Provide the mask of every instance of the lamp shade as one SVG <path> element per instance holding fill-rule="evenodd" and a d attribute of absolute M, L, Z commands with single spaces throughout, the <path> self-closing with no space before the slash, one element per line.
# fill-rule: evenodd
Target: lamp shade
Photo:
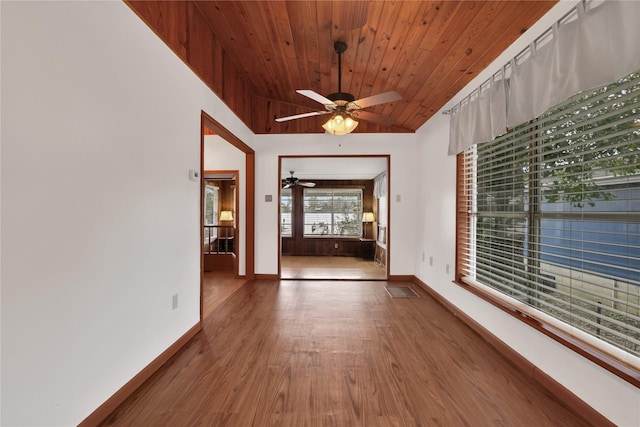
<path fill-rule="evenodd" d="M 363 215 L 362 222 L 369 223 L 374 222 L 374 213 L 372 212 L 364 212 Z"/>
<path fill-rule="evenodd" d="M 353 131 L 358 125 L 357 121 L 348 116 L 346 118 L 340 114 L 336 114 L 329 119 L 322 127 L 329 133 L 336 135 L 344 135 Z"/>
<path fill-rule="evenodd" d="M 221 211 L 220 216 L 220 221 L 233 221 L 233 212 L 231 211 Z"/>

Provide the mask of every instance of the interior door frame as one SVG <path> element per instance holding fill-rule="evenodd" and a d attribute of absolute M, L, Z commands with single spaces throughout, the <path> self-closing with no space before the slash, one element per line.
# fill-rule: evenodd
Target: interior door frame
<path fill-rule="evenodd" d="M 390 192 L 391 184 L 391 154 L 335 154 L 336 155 L 328 154 L 310 155 L 278 155 L 278 191 L 277 196 L 278 214 L 277 218 L 278 240 L 278 254 L 277 277 L 282 280 L 281 264 L 282 252 L 282 238 L 280 226 L 281 218 L 280 206 L 282 185 L 281 186 L 282 174 L 282 159 L 291 158 L 382 158 L 386 158 L 387 190 L 387 214 L 386 237 L 385 270 L 385 280 L 389 280 L 390 276 L 391 230 L 390 224 L 391 212 Z"/>
<path fill-rule="evenodd" d="M 239 170 L 211 170 L 205 169 L 202 174 L 203 188 L 203 200 L 204 198 L 205 176 L 212 174 L 225 174 L 234 175 L 234 184 L 236 188 L 236 195 L 234 205 L 234 210 L 235 216 L 234 220 L 235 226 L 235 243 L 233 252 L 239 259 L 239 244 L 242 235 L 238 226 L 239 220 L 242 216 L 242 213 L 239 208 L 239 203 L 238 190 L 241 184 L 241 182 Z M 235 261 L 233 272 L 235 278 L 239 277 L 239 263 Z M 204 205 L 202 214 L 204 215 Z M 245 245 L 245 254 L 246 252 L 246 243 Z M 203 234 L 204 232 L 204 225 L 203 227 Z M 204 235 L 203 240 L 204 242 Z"/>
<path fill-rule="evenodd" d="M 205 135 L 213 133 L 219 136 L 245 154 L 245 207 L 245 278 L 252 281 L 255 277 L 255 181 L 255 151 L 203 110 L 201 114 L 200 163 L 200 201 L 199 205 L 200 215 L 200 288 L 200 323 L 203 319 L 203 292 L 204 270 L 204 254 L 202 242 L 204 241 L 204 144 Z"/>

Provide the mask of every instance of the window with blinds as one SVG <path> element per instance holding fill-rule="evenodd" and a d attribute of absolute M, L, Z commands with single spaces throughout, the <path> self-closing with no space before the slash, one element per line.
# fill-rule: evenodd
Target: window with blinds
<path fill-rule="evenodd" d="M 204 204 L 204 242 L 208 243 L 218 235 L 218 230 L 216 226 L 218 225 L 219 209 L 219 187 L 212 183 L 205 181 Z"/>
<path fill-rule="evenodd" d="M 288 237 L 292 237 L 292 210 L 293 206 L 292 193 L 291 187 L 287 189 L 281 189 L 280 205 L 281 231 L 281 236 Z"/>
<path fill-rule="evenodd" d="M 555 322 L 573 335 L 583 337 L 597 347 L 634 363 L 637 368 L 640 354 L 640 71 L 611 84 L 576 96 L 532 121 L 513 129 L 491 142 L 476 145 L 461 154 L 459 160 L 458 209 L 458 278 L 481 288 L 489 287 L 493 293 L 526 308 L 528 315 Z"/>
<path fill-rule="evenodd" d="M 362 233 L 362 189 L 304 189 L 304 237 L 360 237 Z"/>

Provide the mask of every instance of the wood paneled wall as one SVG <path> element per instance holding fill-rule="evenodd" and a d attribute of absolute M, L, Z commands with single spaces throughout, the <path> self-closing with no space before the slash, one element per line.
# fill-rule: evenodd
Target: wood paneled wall
<path fill-rule="evenodd" d="M 198 5 L 189 1 L 125 0 L 126 4 L 158 35 L 225 104 L 256 134 L 283 133 L 325 133 L 321 126 L 328 118 L 328 115 L 279 123 L 275 122 L 274 118 L 323 109 L 322 105 L 300 106 L 262 97 L 256 95 L 244 71 L 235 63 L 225 51 L 205 19 Z M 366 133 L 381 132 L 394 133 L 407 132 L 406 129 L 382 126 L 374 123 L 361 121 L 355 133 Z M 308 103 L 308 100 L 301 99 L 301 103 Z"/>
<path fill-rule="evenodd" d="M 174 51 L 211 90 L 217 94 L 230 109 L 234 111 L 247 126 L 251 127 L 252 108 L 251 97 L 252 91 L 243 75 L 243 71 L 234 64 L 223 49 L 195 3 L 191 2 L 147 0 L 125 0 L 126 4 Z"/>
<path fill-rule="evenodd" d="M 314 237 L 303 237 L 303 207 L 302 203 L 304 187 L 294 185 L 292 189 L 293 203 L 292 209 L 293 237 L 283 237 L 281 250 L 283 255 L 306 255 L 329 256 L 361 256 L 361 245 L 359 237 L 349 238 Z M 373 188 L 374 180 L 314 180 L 317 188 L 361 188 L 363 192 L 363 211 L 371 211 L 374 205 Z"/>

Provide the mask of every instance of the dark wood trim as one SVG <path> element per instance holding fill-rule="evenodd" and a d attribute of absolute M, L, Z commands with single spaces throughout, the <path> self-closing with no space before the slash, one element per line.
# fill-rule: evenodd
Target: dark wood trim
<path fill-rule="evenodd" d="M 167 362 L 173 356 L 193 338 L 202 328 L 202 323 L 198 322 L 148 365 L 143 369 L 101 405 L 82 421 L 78 426 L 81 427 L 90 427 L 99 425 L 103 421 L 121 404 L 129 397 L 147 380 Z"/>
<path fill-rule="evenodd" d="M 540 384 L 568 407 L 578 414 L 591 421 L 594 425 L 603 426 L 612 426 L 616 425 L 613 423 L 550 376 L 541 370 L 469 316 L 421 280 L 414 276 L 414 282 L 421 287 L 455 316 L 459 318 L 492 346 L 511 363 L 520 369 L 534 380 Z"/>
<path fill-rule="evenodd" d="M 204 315 L 203 309 L 204 299 L 203 295 L 204 281 L 204 253 L 203 249 L 204 235 L 204 199 L 205 183 L 203 178 L 204 176 L 204 143 L 205 135 L 211 134 L 215 133 L 205 125 L 205 121 L 201 116 L 200 125 L 201 129 L 200 134 L 200 163 L 199 170 L 200 174 L 199 215 L 200 220 L 199 223 L 199 232 L 200 240 L 199 238 L 200 268 L 200 282 L 199 286 L 200 292 L 200 309 L 199 318 L 202 322 Z"/>
<path fill-rule="evenodd" d="M 281 183 L 282 169 L 282 156 L 278 156 L 278 165 L 277 170 L 278 184 L 277 199 L 275 200 L 277 212 L 277 227 L 278 231 L 277 234 L 278 238 L 277 245 L 277 278 L 281 278 L 281 269 L 282 247 L 282 239 L 281 228 L 280 224 L 282 223 L 281 212 L 281 193 L 282 187 Z"/>
<path fill-rule="evenodd" d="M 391 192 L 391 157 L 390 154 L 387 158 L 387 222 L 386 227 L 385 246 L 386 244 L 385 253 L 385 271 L 388 279 L 390 277 L 391 267 L 390 260 L 391 240 L 391 215 L 392 217 L 391 202 L 392 195 Z"/>
<path fill-rule="evenodd" d="M 413 282 L 415 280 L 415 276 L 411 275 L 388 275 L 387 278 L 388 281 L 409 281 Z"/>
<path fill-rule="evenodd" d="M 255 276 L 255 153 L 251 148 L 249 152 L 245 151 L 246 161 L 246 197 L 245 204 L 246 208 L 245 229 L 246 238 L 245 249 L 245 276 L 248 280 L 252 280 Z"/>
<path fill-rule="evenodd" d="M 257 280 L 279 280 L 279 274 L 255 274 L 254 279 Z"/>
<path fill-rule="evenodd" d="M 468 222 L 466 200 L 463 200 L 464 196 L 464 153 L 459 153 L 456 157 L 456 213 L 455 246 L 455 280 L 460 280 L 463 274 L 460 261 L 462 250 L 461 238 L 466 230 Z"/>
<path fill-rule="evenodd" d="M 245 153 L 246 184 L 245 189 L 246 198 L 245 203 L 246 207 L 245 218 L 245 233 L 246 237 L 245 246 L 245 277 L 250 280 L 254 279 L 255 271 L 255 171 L 255 151 L 223 126 L 204 111 L 201 112 L 202 127 L 211 129 L 217 134 L 239 150 Z M 204 144 L 204 137 L 202 137 L 202 144 Z M 202 145 L 202 151 L 205 145 Z M 203 152 L 202 157 L 205 157 Z"/>

